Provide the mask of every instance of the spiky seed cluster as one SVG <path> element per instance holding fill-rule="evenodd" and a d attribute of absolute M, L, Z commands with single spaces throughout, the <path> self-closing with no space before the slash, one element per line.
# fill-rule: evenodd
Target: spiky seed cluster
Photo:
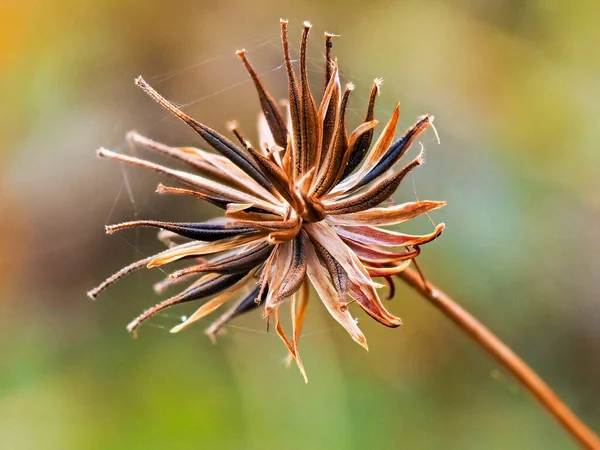
<path fill-rule="evenodd" d="M 128 325 L 128 331 L 135 332 L 142 322 L 170 306 L 196 300 L 205 300 L 204 304 L 185 321 L 170 331 L 176 332 L 210 313 L 235 296 L 240 299 L 206 331 L 213 339 L 219 328 L 238 315 L 263 305 L 265 318 L 274 318 L 276 330 L 306 379 L 298 349 L 298 340 L 303 324 L 311 283 L 329 312 L 361 346 L 367 348 L 366 339 L 348 310 L 349 303 L 356 302 L 367 314 L 388 327 L 398 327 L 402 322 L 386 310 L 380 301 L 374 277 L 385 277 L 393 287 L 390 277 L 404 270 L 420 252 L 420 246 L 437 238 L 445 226 L 440 223 L 430 235 L 410 235 L 388 230 L 382 226 L 395 225 L 442 206 L 444 202 L 422 201 L 379 207 L 390 198 L 408 172 L 422 163 L 422 154 L 397 171 L 395 166 L 418 136 L 431 125 L 432 117 L 423 116 L 398 139 L 393 141 L 400 113 L 398 105 L 373 146 L 375 102 L 382 80 L 375 80 L 363 122 L 350 133 L 346 128 L 345 114 L 353 86 L 349 84 L 341 90 L 337 62 L 331 58 L 332 34 L 325 34 L 325 83 L 321 100 L 318 106 L 309 87 L 306 62 L 307 39 L 311 25 L 305 21 L 301 39 L 300 76 L 296 76 L 289 50 L 286 21 L 281 20 L 281 33 L 288 84 L 287 118 L 266 89 L 242 50 L 237 52 L 255 85 L 262 110 L 259 120 L 260 145 L 256 147 L 245 138 L 233 122 L 229 127 L 239 144 L 190 117 L 161 96 L 140 77 L 135 81 L 146 93 L 196 131 L 218 154 L 190 147 L 170 147 L 132 132 L 126 137 L 132 143 L 185 162 L 191 172 L 176 170 L 141 159 L 100 149 L 97 155 L 150 169 L 169 176 L 187 188 L 158 186 L 159 193 L 192 195 L 225 210 L 225 217 L 202 223 L 183 223 L 142 220 L 106 226 L 107 233 L 134 227 L 155 227 L 169 249 L 125 267 L 89 293 L 92 298 L 120 278 L 142 267 L 159 267 L 184 258 L 194 262 L 189 267 L 175 272 L 155 287 L 160 291 L 178 282 L 194 280 L 184 291 L 148 309 Z M 291 339 L 286 336 L 278 319 L 279 307 L 290 298 L 293 327 Z"/>

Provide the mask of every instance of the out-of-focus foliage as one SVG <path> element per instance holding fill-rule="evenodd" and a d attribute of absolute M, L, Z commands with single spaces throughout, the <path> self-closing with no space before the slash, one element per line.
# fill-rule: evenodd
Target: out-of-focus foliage
<path fill-rule="evenodd" d="M 278 40 L 278 17 L 290 18 L 290 31 L 299 37 L 303 19 L 314 22 L 311 38 L 313 81 L 321 83 L 322 31 L 341 33 L 334 46 L 344 76 L 357 84 L 350 108 L 362 117 L 372 78 L 385 77 L 376 117 L 385 120 L 398 99 L 402 101 L 402 124 L 407 127 L 419 113 L 435 113 L 442 146 L 431 133 L 424 139 L 427 161 L 397 195 L 396 200 L 445 199 L 449 205 L 434 216 L 448 225 L 445 233 L 420 258 L 427 274 L 484 321 L 533 366 L 594 429 L 600 429 L 600 302 L 600 237 L 596 231 L 600 207 L 600 111 L 599 2 L 488 1 L 263 2 L 4 0 L 0 9 L 0 347 L 0 433 L 3 449 L 138 448 L 426 448 L 486 449 L 573 448 L 563 431 L 512 381 L 438 313 L 402 286 L 389 308 L 403 318 L 405 326 L 391 330 L 360 320 L 372 350 L 367 354 L 327 317 L 318 301 L 312 301 L 301 349 L 310 380 L 306 386 L 296 370 L 285 370 L 283 346 L 256 313 L 235 323 L 215 347 L 202 335 L 203 323 L 176 336 L 166 332 L 189 308 L 162 315 L 140 331 L 140 339 L 133 341 L 124 328 L 128 320 L 158 299 L 150 287 L 165 274 L 145 270 L 124 281 L 93 303 L 84 292 L 119 267 L 158 248 L 151 230 L 104 236 L 103 225 L 132 217 L 200 220 L 213 211 L 193 200 L 155 196 L 156 176 L 94 159 L 94 150 L 101 145 L 128 152 L 123 134 L 132 128 L 170 144 L 199 144 L 199 138 L 149 100 L 132 82 L 140 73 L 192 115 L 220 129 L 228 119 L 237 119 L 249 135 L 253 130 L 259 105 L 234 50 L 243 46 L 271 89 L 283 98 L 286 86 Z M 416 223 L 421 230 L 432 226 L 426 220 Z"/>

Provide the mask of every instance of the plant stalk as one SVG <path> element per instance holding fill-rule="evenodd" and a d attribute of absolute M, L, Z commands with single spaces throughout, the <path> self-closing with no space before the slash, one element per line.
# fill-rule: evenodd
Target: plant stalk
<path fill-rule="evenodd" d="M 546 410 L 559 421 L 559 422 L 582 447 L 594 450 L 600 450 L 600 438 L 576 415 L 569 408 L 536 373 L 496 336 L 467 311 L 460 306 L 451 298 L 432 284 L 428 282 L 416 271 L 409 268 L 397 275 L 451 320 L 464 332 L 503 366 L 511 375 L 515 377 L 530 394 L 537 399 Z"/>

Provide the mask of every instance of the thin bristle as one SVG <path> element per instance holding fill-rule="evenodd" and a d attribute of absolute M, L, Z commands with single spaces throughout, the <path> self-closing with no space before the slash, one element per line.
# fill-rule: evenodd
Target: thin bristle
<path fill-rule="evenodd" d="M 105 230 L 107 234 L 111 234 L 117 231 L 125 229 L 130 228 L 141 226 L 143 226 L 145 221 L 130 221 L 132 222 L 127 222 L 111 225 L 107 225 L 105 226 Z"/>
<path fill-rule="evenodd" d="M 120 270 L 108 278 L 98 286 L 92 289 L 87 292 L 87 296 L 92 299 L 95 300 L 100 293 L 121 278 L 130 273 L 146 266 L 153 257 L 149 257 L 136 262 L 129 265 Z"/>
<path fill-rule="evenodd" d="M 324 91 L 326 90 L 329 83 L 331 79 L 333 67 L 332 66 L 331 50 L 333 46 L 332 42 L 332 38 L 339 36 L 334 34 L 325 32 L 324 37 L 325 35 L 325 68 L 324 73 L 325 77 L 324 86 Z"/>
<path fill-rule="evenodd" d="M 289 104 L 288 108 L 290 116 L 291 122 L 292 145 L 291 158 L 292 170 L 290 174 L 292 180 L 299 177 L 302 172 L 302 157 L 303 147 L 301 127 L 301 99 L 296 76 L 293 66 L 290 52 L 287 28 L 288 21 L 281 19 L 281 35 L 284 58 L 288 80 L 288 96 Z"/>
<path fill-rule="evenodd" d="M 236 138 L 245 148 L 246 146 L 246 142 L 247 142 L 239 130 L 238 125 L 236 121 L 231 121 L 227 123 L 227 127 L 229 131 L 233 133 Z"/>
<path fill-rule="evenodd" d="M 434 124 L 434 119 L 435 117 L 433 115 L 429 117 L 429 122 L 431 127 L 435 134 L 438 145 L 441 145 L 441 141 L 437 130 Z"/>

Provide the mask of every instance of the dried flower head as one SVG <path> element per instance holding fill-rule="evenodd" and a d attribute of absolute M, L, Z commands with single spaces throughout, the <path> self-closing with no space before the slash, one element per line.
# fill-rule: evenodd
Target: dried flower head
<path fill-rule="evenodd" d="M 423 116 L 398 139 L 394 140 L 399 114 L 398 105 L 373 146 L 375 102 L 382 80 L 375 80 L 363 121 L 354 131 L 347 132 L 345 116 L 353 85 L 340 86 L 337 62 L 331 56 L 333 34 L 325 34 L 325 81 L 321 101 L 317 104 L 309 87 L 306 62 L 307 39 L 311 25 L 304 22 L 300 51 L 300 77 L 295 72 L 288 45 L 287 21 L 281 20 L 281 33 L 289 94 L 286 118 L 264 86 L 242 50 L 237 52 L 254 83 L 262 109 L 259 120 L 260 145 L 255 146 L 245 138 L 233 122 L 229 127 L 239 144 L 190 117 L 161 96 L 140 77 L 135 81 L 146 93 L 197 132 L 218 154 L 190 147 L 170 147 L 132 132 L 127 137 L 133 143 L 182 161 L 190 167 L 190 172 L 176 170 L 141 159 L 100 148 L 98 155 L 153 170 L 171 177 L 187 187 L 158 186 L 158 193 L 191 195 L 224 209 L 224 217 L 203 223 L 184 223 L 141 220 L 106 226 L 107 233 L 133 227 L 160 228 L 159 237 L 169 249 L 125 267 L 88 294 L 93 297 L 120 278 L 142 267 L 156 267 L 184 259 L 194 262 L 189 267 L 174 272 L 156 287 L 159 291 L 180 281 L 194 280 L 187 289 L 147 310 L 127 326 L 133 333 L 144 321 L 163 310 L 177 304 L 199 300 L 205 301 L 196 312 L 170 331 L 176 332 L 210 313 L 235 296 L 239 300 L 206 331 L 213 339 L 219 328 L 240 314 L 262 305 L 265 319 L 273 318 L 276 330 L 306 378 L 298 350 L 298 343 L 308 302 L 310 281 L 328 311 L 360 345 L 367 348 L 366 340 L 347 307 L 354 301 L 374 319 L 389 327 L 401 326 L 401 321 L 385 309 L 378 295 L 376 277 L 387 279 L 403 271 L 420 252 L 420 246 L 437 238 L 445 226 L 440 223 L 431 234 L 409 235 L 381 228 L 400 223 L 442 206 L 445 202 L 419 201 L 383 207 L 408 173 L 422 163 L 422 154 L 397 171 L 396 165 L 412 144 L 432 123 L 432 116 Z M 285 335 L 278 317 L 279 307 L 290 298 L 293 328 L 291 339 Z"/>

